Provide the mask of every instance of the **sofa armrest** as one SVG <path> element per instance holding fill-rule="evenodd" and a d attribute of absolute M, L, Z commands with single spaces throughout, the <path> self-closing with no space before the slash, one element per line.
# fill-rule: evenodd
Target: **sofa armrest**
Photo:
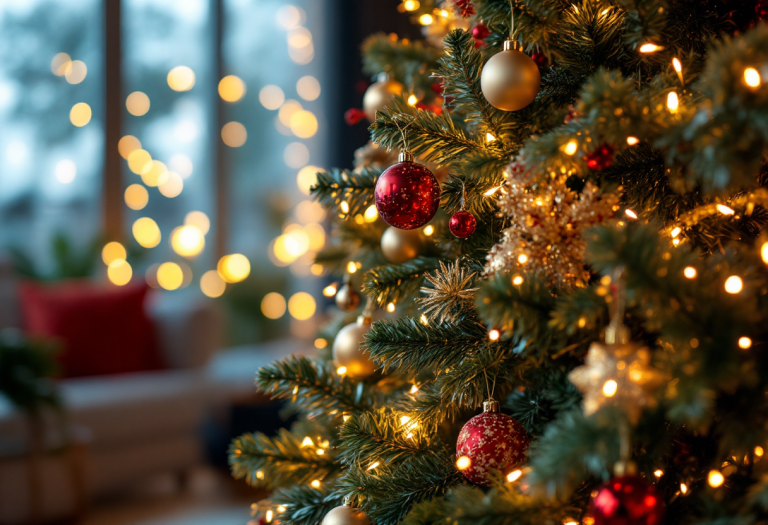
<path fill-rule="evenodd" d="M 153 294 L 148 304 L 148 314 L 154 325 L 161 352 L 167 366 L 171 368 L 191 368 L 204 366 L 215 352 L 221 348 L 223 332 L 223 316 L 218 306 L 211 300 L 183 292 L 159 293 Z"/>

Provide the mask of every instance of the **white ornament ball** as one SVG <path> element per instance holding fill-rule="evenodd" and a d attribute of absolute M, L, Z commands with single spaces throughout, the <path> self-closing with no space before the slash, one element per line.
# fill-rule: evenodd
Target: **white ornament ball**
<path fill-rule="evenodd" d="M 341 329 L 334 340 L 333 349 L 333 358 L 334 362 L 337 367 L 346 367 L 346 374 L 351 377 L 361 379 L 369 376 L 374 373 L 375 369 L 374 363 L 370 360 L 368 355 L 361 350 L 360 346 L 364 339 L 365 335 L 371 327 L 371 318 L 368 316 L 360 316 L 356 322 L 348 325 Z"/>
<path fill-rule="evenodd" d="M 370 521 L 366 515 L 357 508 L 346 505 L 342 505 L 333 509 L 326 514 L 321 523 L 321 525 L 370 525 Z"/>
<path fill-rule="evenodd" d="M 504 50 L 491 57 L 484 66 L 481 73 L 481 89 L 486 99 L 492 106 L 505 111 L 516 111 L 524 108 L 533 102 L 540 90 L 541 78 L 538 66 L 529 56 L 513 47 L 513 42 L 505 41 Z"/>

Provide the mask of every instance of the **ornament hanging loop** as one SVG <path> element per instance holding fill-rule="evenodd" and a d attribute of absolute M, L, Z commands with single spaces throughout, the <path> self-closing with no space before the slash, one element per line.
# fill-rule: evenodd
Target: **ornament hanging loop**
<path fill-rule="evenodd" d="M 462 189 L 461 202 L 460 211 L 464 211 L 466 206 L 466 192 L 465 183 L 462 179 Z"/>
<path fill-rule="evenodd" d="M 398 121 L 399 114 L 392 118 L 394 123 L 399 131 L 401 135 L 401 145 L 400 152 L 398 156 L 398 162 L 413 162 L 414 158 L 413 154 L 409 151 L 408 142 L 406 131 L 408 127 L 412 124 L 414 120 L 412 120 L 407 124 L 403 128 Z"/>

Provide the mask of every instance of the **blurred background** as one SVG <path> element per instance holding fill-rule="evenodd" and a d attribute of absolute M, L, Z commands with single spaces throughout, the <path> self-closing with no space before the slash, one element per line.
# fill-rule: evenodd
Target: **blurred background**
<path fill-rule="evenodd" d="M 277 428 L 289 417 L 256 393 L 252 380 L 258 367 L 295 351 L 310 354 L 327 343 L 314 335 L 332 303 L 322 292 L 332 282 L 312 257 L 326 243 L 327 221 L 323 209 L 307 196 L 319 169 L 351 166 L 354 150 L 367 142 L 366 125 L 346 126 L 344 111 L 361 106 L 362 94 L 373 79 L 360 74 L 359 44 L 377 30 L 418 38 L 408 14 L 419 5 L 411 0 L 0 0 L 0 513 L 0 523 L 246 523 L 258 494 L 228 478 L 225 455 L 231 438 L 244 432 Z"/>

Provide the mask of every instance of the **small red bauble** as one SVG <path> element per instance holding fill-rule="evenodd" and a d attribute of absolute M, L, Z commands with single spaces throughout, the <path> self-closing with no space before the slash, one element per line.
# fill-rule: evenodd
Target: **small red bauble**
<path fill-rule="evenodd" d="M 454 236 L 462 239 L 470 237 L 476 230 L 477 222 L 474 216 L 470 212 L 464 211 L 459 211 L 453 215 L 449 221 L 449 229 Z"/>
<path fill-rule="evenodd" d="M 410 230 L 418 228 L 428 223 L 435 215 L 439 207 L 441 190 L 439 183 L 431 171 L 424 166 L 413 162 L 411 153 L 401 153 L 399 163 L 390 167 L 382 173 L 377 182 L 374 194 L 376 208 L 382 219 L 391 226 L 405 230 Z"/>
<path fill-rule="evenodd" d="M 548 59 L 545 53 L 540 51 L 536 51 L 531 56 L 532 60 L 541 68 L 547 67 L 548 63 Z"/>
<path fill-rule="evenodd" d="M 594 525 L 659 525 L 662 521 L 664 513 L 664 505 L 661 497 L 657 492 L 655 487 L 637 475 L 628 475 L 614 478 L 598 489 L 592 500 L 592 509 L 594 520 Z"/>
<path fill-rule="evenodd" d="M 521 424 L 510 416 L 498 412 L 499 404 L 495 401 L 486 401 L 484 405 L 484 412 L 470 419 L 463 427 L 458 438 L 456 455 L 457 459 L 463 456 L 470 458 L 469 467 L 460 471 L 472 483 L 488 486 L 492 483 L 489 473 L 496 471 L 507 474 L 510 469 L 525 459 L 525 452 L 529 446 L 529 437 Z"/>
<path fill-rule="evenodd" d="M 597 170 L 602 170 L 611 166 L 613 158 L 614 147 L 606 143 L 604 143 L 586 156 L 587 165 L 590 169 Z"/>
<path fill-rule="evenodd" d="M 349 125 L 354 125 L 366 118 L 366 114 L 363 110 L 356 108 L 351 108 L 345 112 L 344 116 L 345 122 Z"/>
<path fill-rule="evenodd" d="M 472 29 L 472 34 L 475 39 L 482 41 L 486 39 L 491 33 L 489 29 L 483 24 L 479 24 Z"/>

